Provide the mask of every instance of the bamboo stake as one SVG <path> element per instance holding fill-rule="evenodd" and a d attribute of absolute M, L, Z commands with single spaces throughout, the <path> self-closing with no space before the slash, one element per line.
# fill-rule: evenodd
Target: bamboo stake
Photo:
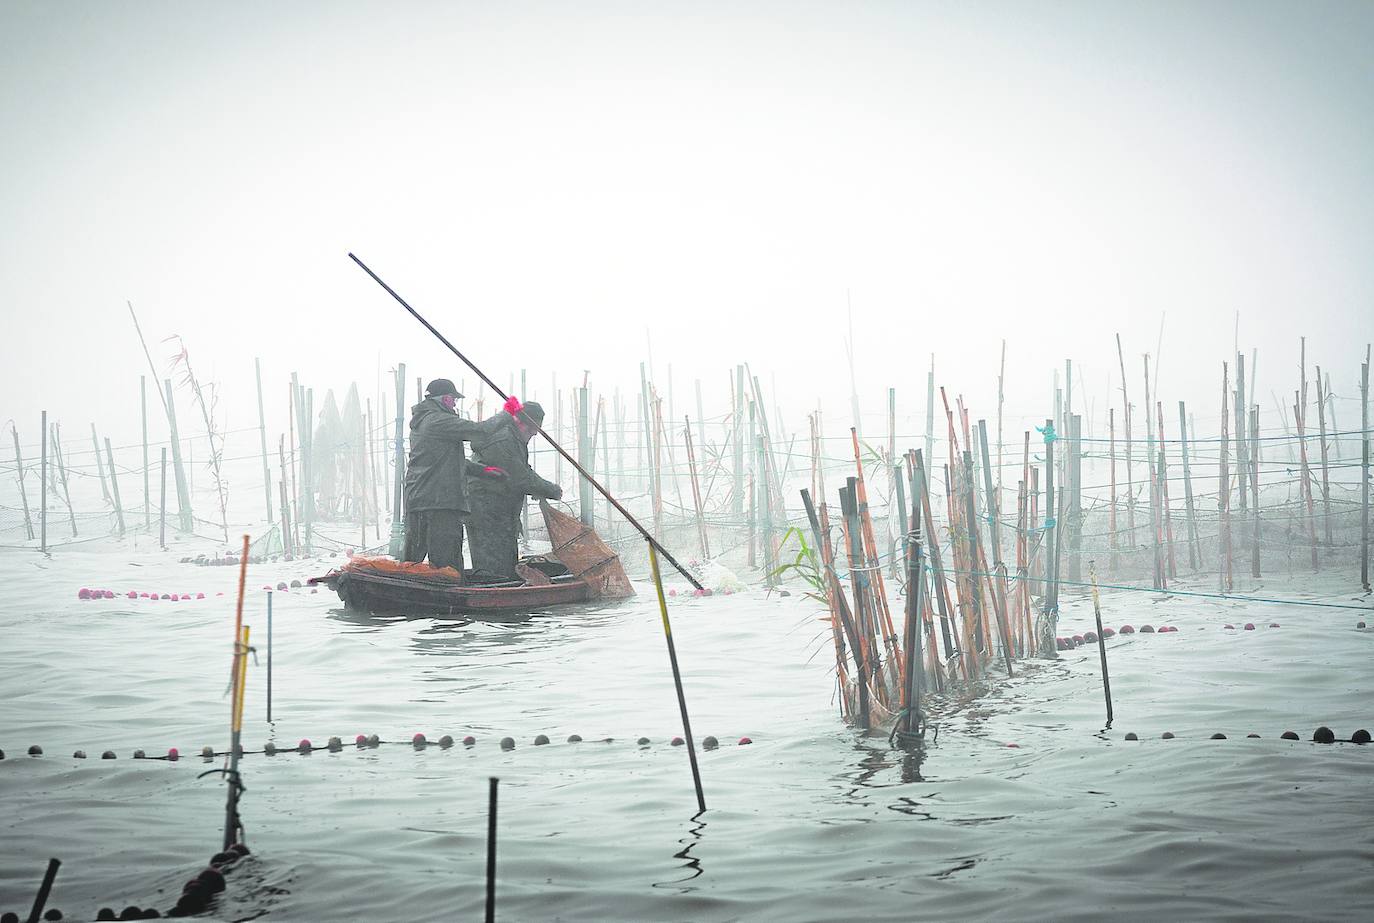
<path fill-rule="evenodd" d="M 950 623 L 952 608 L 948 595 L 948 585 L 945 578 L 938 537 L 935 528 L 929 490 L 929 480 L 923 452 L 919 450 L 914 453 L 916 484 L 913 488 L 913 509 L 920 508 L 925 526 L 925 533 L 928 537 L 929 558 L 932 576 L 932 592 L 939 612 L 945 662 L 959 656 L 960 652 L 952 637 Z"/>
<path fill-rule="evenodd" d="M 104 502 L 109 503 L 113 502 L 108 486 L 105 472 L 101 457 L 100 445 L 97 436 L 95 424 L 91 423 L 92 444 L 102 492 L 102 498 Z"/>
<path fill-rule="evenodd" d="M 1321 370 L 1319 364 L 1316 368 L 1317 405 L 1319 424 L 1320 452 L 1322 471 L 1322 478 L 1321 482 L 1323 502 L 1324 534 L 1328 560 L 1331 554 L 1330 549 L 1333 543 L 1328 464 L 1328 454 L 1326 420 L 1326 402 L 1324 398 Z"/>
<path fill-rule="evenodd" d="M 1188 452 L 1188 432 L 1186 418 L 1185 401 L 1179 401 L 1180 446 L 1185 486 L 1186 524 L 1187 528 L 1190 569 L 1197 571 L 1201 563 L 1201 550 L 1196 518 Z"/>
<path fill-rule="evenodd" d="M 143 473 L 143 497 L 144 529 L 148 533 L 151 529 L 150 506 L 150 470 L 148 450 L 147 412 L 146 389 L 146 376 L 140 375 L 140 393 Z"/>
<path fill-rule="evenodd" d="M 178 521 L 180 532 L 191 533 L 194 527 L 192 506 L 186 476 L 186 472 L 181 459 L 181 445 L 176 420 L 172 383 L 170 379 L 164 379 L 165 397 L 165 405 L 168 419 L 171 451 L 178 501 Z"/>
<path fill-rule="evenodd" d="M 861 566 L 861 554 L 858 548 L 858 530 L 854 510 L 853 477 L 845 487 L 840 489 L 842 535 L 847 558 L 853 595 L 856 636 L 852 643 L 861 656 L 866 669 L 860 668 L 860 680 L 866 683 L 880 674 L 881 665 L 874 663 L 874 644 L 866 577 Z M 878 684 L 872 688 L 881 702 L 884 698 L 882 684 Z M 867 702 L 861 702 L 861 711 L 867 713 Z"/>
<path fill-rule="evenodd" d="M 1371 441 L 1369 411 L 1370 348 L 1367 343 L 1366 358 L 1361 367 L 1361 529 L 1361 583 L 1365 592 L 1370 592 L 1371 588 L 1369 576 L 1370 541 L 1370 475 Z"/>
<path fill-rule="evenodd" d="M 23 459 L 17 429 L 12 424 L 12 433 L 16 456 L 16 467 L 27 539 L 32 540 L 35 536 L 25 488 Z"/>
<path fill-rule="evenodd" d="M 1246 431 L 1246 406 L 1247 408 L 1245 366 L 1243 353 L 1236 352 L 1236 391 L 1234 397 L 1236 460 L 1238 476 L 1238 502 L 1240 514 L 1247 512 L 1247 494 L 1246 485 L 1249 470 Z"/>
<path fill-rule="evenodd" d="M 1304 394 L 1300 391 L 1295 393 L 1294 413 L 1299 445 L 1301 481 L 1301 494 L 1306 508 L 1311 547 L 1311 565 L 1314 572 L 1319 570 L 1315 516 L 1312 488 L 1312 479 L 1306 446 Z"/>
<path fill-rule="evenodd" d="M 262 387 L 260 359 L 255 356 L 255 376 L 259 421 L 260 446 L 264 483 L 266 522 L 271 525 L 273 518 L 270 478 Z"/>
<path fill-rule="evenodd" d="M 105 450 L 113 496 L 113 503 L 117 519 L 118 531 L 121 538 L 126 534 L 125 522 L 110 441 L 108 437 L 105 437 Z"/>
<path fill-rule="evenodd" d="M 1168 485 L 1168 476 L 1165 449 L 1165 432 L 1163 418 L 1162 403 L 1156 402 L 1156 418 L 1159 436 L 1159 460 L 1160 480 L 1162 487 L 1162 501 L 1164 522 L 1167 536 L 1168 568 L 1169 578 L 1177 578 L 1173 528 Z"/>
<path fill-rule="evenodd" d="M 166 542 L 166 521 L 167 465 L 167 447 L 162 447 L 161 452 L 161 465 L 159 513 L 160 517 L 159 530 L 159 544 L 161 549 L 165 551 L 167 547 Z"/>
<path fill-rule="evenodd" d="M 858 706 L 858 726 L 867 731 L 870 725 L 870 717 L 866 661 L 863 652 L 864 645 L 853 616 L 850 611 L 834 566 L 833 550 L 829 537 L 830 529 L 826 504 L 821 503 L 819 516 L 808 492 L 802 490 L 802 499 L 821 558 L 827 581 L 828 596 L 832 603 L 832 632 L 836 620 L 849 640 L 849 649 L 855 663 Z M 847 681 L 843 640 L 836 638 L 838 680 L 840 684 L 842 708 L 846 708 Z"/>
<path fill-rule="evenodd" d="M 1108 416 L 1109 428 L 1109 491 L 1108 524 L 1110 559 L 1110 570 L 1113 574 L 1117 572 L 1119 564 L 1119 558 L 1117 534 L 1117 504 L 1116 481 L 1115 427 L 1114 408 L 1109 408 Z"/>
<path fill-rule="evenodd" d="M 1223 374 L 1219 467 L 1218 502 L 1220 537 L 1218 547 L 1220 559 L 1218 573 L 1220 592 L 1224 594 L 1232 591 L 1232 561 L 1231 538 L 1229 515 L 1229 469 L 1228 450 L 1229 446 L 1228 429 L 1229 376 L 1227 363 L 1223 363 Z"/>
<path fill-rule="evenodd" d="M 288 501 L 288 483 L 284 444 L 285 436 L 280 436 L 279 441 L 279 464 L 280 468 L 279 495 L 283 549 L 284 554 L 294 555 L 295 551 L 290 513 L 290 505 Z"/>
<path fill-rule="evenodd" d="M 1048 518 L 1045 536 L 1049 551 L 1045 567 L 1046 583 L 1043 605 L 1043 625 L 1036 639 L 1037 649 L 1042 657 L 1053 659 L 1057 656 L 1052 645 L 1052 639 L 1056 636 L 1058 609 L 1057 591 L 1058 587 L 1058 539 L 1059 529 L 1057 520 L 1053 515 L 1055 508 L 1054 473 L 1053 459 L 1055 438 L 1052 419 L 1046 419 L 1045 424 L 1045 450 L 1046 494 L 1045 511 Z M 1128 473 L 1129 469 L 1129 451 L 1128 447 Z"/>
<path fill-rule="evenodd" d="M 1259 466 L 1260 462 L 1259 417 L 1258 404 L 1250 409 L 1250 430 L 1251 444 L 1249 459 L 1251 467 L 1252 487 L 1253 532 L 1252 539 L 1252 577 L 1257 578 L 1261 577 L 1260 540 L 1261 536 L 1260 521 Z"/>
<path fill-rule="evenodd" d="M 684 418 L 684 433 L 691 486 L 697 523 L 703 558 L 709 560 L 711 556 L 705 522 L 703 504 L 699 484 L 696 461 L 692 437 L 690 419 Z"/>
<path fill-rule="evenodd" d="M 55 422 L 52 426 L 51 438 L 55 465 L 63 496 L 63 500 L 68 512 L 69 523 L 73 538 L 77 537 L 77 525 L 73 506 L 70 499 L 69 482 L 64 452 L 60 438 L 60 423 Z"/>
<path fill-rule="evenodd" d="M 1127 382 L 1120 336 L 1118 333 L 1116 339 L 1122 379 L 1121 388 L 1124 408 L 1123 415 L 1126 449 L 1127 509 L 1128 524 L 1127 529 L 1127 545 L 1133 549 L 1135 544 L 1135 493 L 1133 484 L 1131 406 L 1128 399 Z"/>
<path fill-rule="evenodd" d="M 1089 561 L 1089 571 L 1100 658 L 1107 719 L 1105 728 L 1110 729 L 1113 721 L 1113 712 L 1105 646 L 1105 640 L 1101 616 L 1100 601 L 1094 563 Z"/>
<path fill-rule="evenodd" d="M 879 618 L 878 625 L 883 635 L 890 663 L 897 668 L 897 688 L 902 688 L 905 679 L 901 674 L 903 666 L 897 645 L 897 634 L 890 614 L 878 550 L 871 519 L 860 453 L 857 429 L 851 429 L 851 439 L 855 455 L 857 472 L 856 483 L 856 509 L 861 522 L 863 547 L 866 551 L 864 566 L 870 568 L 875 578 L 876 612 Z"/>
<path fill-rule="evenodd" d="M 40 474 L 40 552 L 47 553 L 47 487 L 48 465 L 48 432 L 47 411 L 43 410 L 41 414 L 41 451 Z"/>

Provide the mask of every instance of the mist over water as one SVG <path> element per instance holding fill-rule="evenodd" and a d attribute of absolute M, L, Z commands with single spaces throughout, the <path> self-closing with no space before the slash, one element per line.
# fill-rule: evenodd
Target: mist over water
<path fill-rule="evenodd" d="M 225 786 L 194 753 L 227 748 L 225 689 L 237 568 L 196 565 L 255 541 L 245 618 L 254 629 L 244 739 L 250 751 L 342 736 L 344 752 L 245 756 L 243 816 L 253 850 L 207 919 L 473 919 L 483 908 L 487 777 L 501 777 L 499 915 L 506 919 L 1368 919 L 1370 747 L 1311 743 L 1315 728 L 1368 729 L 1369 594 L 1360 586 L 1362 441 L 1360 373 L 1373 332 L 1374 7 L 1348 3 L 619 4 L 341 3 L 99 6 L 62 2 L 5 4 L 0 25 L 0 631 L 0 911 L 26 913 L 47 856 L 64 859 L 50 904 L 75 920 L 103 905 L 168 907 L 219 845 Z M 579 387 L 586 386 L 594 474 L 716 594 L 703 599 L 666 566 L 673 630 L 697 743 L 709 811 L 698 817 L 653 586 L 638 533 L 594 498 L 594 525 L 624 559 L 639 596 L 494 621 L 365 616 L 306 586 L 274 593 L 272 722 L 265 719 L 266 588 L 321 575 L 355 551 L 385 553 L 392 537 L 396 423 L 431 378 L 451 377 L 474 419 L 499 411 L 491 390 L 347 258 L 356 252 L 502 389 L 545 404 L 548 435 L 577 452 Z M 1101 578 L 1104 624 L 1178 628 L 1107 641 L 1116 719 L 1107 727 L 1096 646 L 1025 659 L 927 703 L 935 729 L 914 753 L 842 720 L 828 608 L 798 571 L 770 590 L 766 574 L 814 539 L 798 491 L 830 505 L 861 457 L 882 565 L 894 565 L 904 531 L 889 462 L 920 448 L 929 472 L 937 542 L 952 561 L 961 457 L 951 455 L 944 400 L 973 462 L 985 529 L 1000 517 L 1007 563 L 1019 535 L 1040 549 L 1056 511 L 1018 509 L 1018 482 L 1038 467 L 1041 503 L 1054 428 L 1080 414 L 1080 508 L 1056 635 L 1095 629 L 1088 577 Z M 341 477 L 308 529 L 299 519 L 306 462 L 291 380 L 313 393 L 308 431 L 330 435 L 329 399 L 353 429 L 319 463 Z M 164 380 L 170 380 L 193 522 L 182 530 L 173 460 L 160 498 Z M 538 438 L 533 463 L 579 512 L 578 474 Z M 1260 459 L 1243 470 L 1235 416 L 1238 358 L 1245 364 L 1244 426 Z M 1149 468 L 1165 452 L 1168 521 L 1151 522 Z M 314 556 L 283 556 L 282 498 Z M 411 748 L 413 733 L 475 737 L 473 746 Z M 1041 611 L 1044 574 L 1012 575 Z M 987 466 L 961 425 L 988 424 Z M 131 761 L 177 746 L 182 761 Z M 49 482 L 41 495 L 44 410 Z M 893 615 L 906 604 L 890 569 Z"/>

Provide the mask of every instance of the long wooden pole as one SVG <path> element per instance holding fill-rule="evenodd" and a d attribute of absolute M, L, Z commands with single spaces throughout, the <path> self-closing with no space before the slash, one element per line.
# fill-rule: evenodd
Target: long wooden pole
<path fill-rule="evenodd" d="M 552 440 L 534 420 L 521 410 L 520 416 L 523 421 L 546 439 L 555 450 L 592 484 L 641 535 L 654 548 L 695 588 L 700 589 L 701 585 L 696 578 L 671 555 L 599 482 L 592 478 L 562 446 Z M 349 257 L 480 378 L 504 401 L 508 397 L 496 384 L 365 264 L 350 252 Z"/>
<path fill-rule="evenodd" d="M 701 780 L 680 671 L 656 553 L 654 544 L 649 545 L 649 557 L 660 609 L 667 648 L 683 726 L 684 736 L 688 750 L 694 785 L 699 811 L 704 812 L 706 808 Z"/>
<path fill-rule="evenodd" d="M 703 558 L 708 560 L 711 556 L 705 521 L 692 436 L 690 419 L 684 418 L 684 431 L 691 486 L 697 523 Z"/>
<path fill-rule="evenodd" d="M 41 451 L 40 474 L 40 551 L 47 553 L 47 490 L 48 468 L 48 432 L 47 411 L 43 410 L 41 414 Z"/>

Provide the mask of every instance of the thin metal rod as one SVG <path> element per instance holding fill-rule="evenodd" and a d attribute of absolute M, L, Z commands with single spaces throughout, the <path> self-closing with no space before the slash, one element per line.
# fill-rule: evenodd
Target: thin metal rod
<path fill-rule="evenodd" d="M 534 421 L 522 411 L 519 417 L 537 432 L 566 460 L 604 497 L 610 502 L 641 535 L 651 547 L 659 552 L 696 589 L 702 588 L 698 580 L 671 555 L 620 503 L 557 442 Z M 482 371 L 351 251 L 348 256 L 468 367 L 504 402 L 509 397 L 497 384 Z"/>

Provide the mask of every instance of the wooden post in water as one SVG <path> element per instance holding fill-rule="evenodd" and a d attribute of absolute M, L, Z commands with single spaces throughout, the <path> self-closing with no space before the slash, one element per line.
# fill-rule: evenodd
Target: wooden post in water
<path fill-rule="evenodd" d="M 170 379 L 164 379 L 165 398 L 169 429 L 169 436 L 178 503 L 178 529 L 186 534 L 192 532 L 194 527 L 192 506 L 185 468 L 182 463 L 179 433 L 177 426 L 172 383 Z"/>
<path fill-rule="evenodd" d="M 69 523 L 73 538 L 77 537 L 77 527 L 74 509 L 71 503 L 67 467 L 64 462 L 65 454 L 63 450 L 60 438 L 60 423 L 54 423 L 51 427 L 51 434 L 52 456 L 62 491 L 64 503 L 68 511 Z M 55 483 L 52 489 L 56 490 L 57 485 Z"/>
<path fill-rule="evenodd" d="M 595 459 L 591 441 L 590 422 L 589 393 L 588 388 L 584 385 L 577 390 L 578 411 L 578 440 L 577 444 L 578 462 L 585 470 L 592 472 L 595 466 Z M 579 518 L 582 524 L 594 529 L 595 525 L 594 518 L 593 493 L 590 483 L 586 478 L 579 477 Z"/>
<path fill-rule="evenodd" d="M 1168 473 L 1165 448 L 1165 430 L 1163 420 L 1162 403 L 1157 401 L 1155 414 L 1158 428 L 1159 442 L 1159 464 L 1163 518 L 1167 542 L 1168 576 L 1172 579 L 1177 577 L 1174 537 L 1168 485 Z"/>
<path fill-rule="evenodd" d="M 112 498 L 117 520 L 118 530 L 120 537 L 124 537 L 126 529 L 124 516 L 117 479 L 117 473 L 115 468 L 110 440 L 108 436 L 104 438 L 106 459 L 108 464 L 110 482 L 112 490 Z"/>
<path fill-rule="evenodd" d="M 1188 451 L 1188 437 L 1185 402 L 1179 400 L 1180 447 L 1185 486 L 1186 518 L 1190 567 L 1194 571 L 1199 569 L 1201 561 L 1201 550 L 1197 527 L 1191 478 L 1191 472 Z"/>
<path fill-rule="evenodd" d="M 733 390 L 734 399 L 733 460 L 734 485 L 733 498 L 733 511 L 736 517 L 743 516 L 745 503 L 744 486 L 743 419 L 744 411 L 744 366 L 740 364 L 736 366 Z"/>
<path fill-rule="evenodd" d="M 1322 472 L 1321 483 L 1323 502 L 1324 536 L 1329 563 L 1333 538 L 1330 498 L 1325 400 L 1324 395 L 1321 370 L 1319 364 L 1316 368 L 1317 406 L 1319 425 L 1320 453 Z"/>
<path fill-rule="evenodd" d="M 1152 550 L 1153 554 L 1153 588 L 1157 590 L 1165 588 L 1165 567 L 1161 537 L 1161 519 L 1159 510 L 1160 474 L 1153 450 L 1154 440 L 1151 433 L 1147 448 L 1147 466 L 1150 478 L 1149 485 L 1149 496 Z M 1147 403 L 1147 427 L 1150 416 Z"/>
<path fill-rule="evenodd" d="M 1218 543 L 1219 561 L 1219 589 L 1222 594 L 1230 593 L 1233 587 L 1231 534 L 1229 514 L 1230 510 L 1228 414 L 1229 386 L 1228 366 L 1223 362 L 1223 373 L 1222 404 L 1220 420 L 1218 505 L 1220 534 Z"/>
<path fill-rule="evenodd" d="M 1123 423 L 1125 434 L 1127 491 L 1127 547 L 1133 550 L 1135 542 L 1135 495 L 1133 481 L 1131 407 L 1128 396 L 1127 380 L 1120 337 L 1117 333 L 1116 338 L 1119 362 L 1122 378 L 1121 387 L 1123 399 Z M 1052 515 L 1052 507 L 1047 505 L 1046 512 Z"/>
<path fill-rule="evenodd" d="M 287 447 L 289 451 L 290 467 L 290 492 L 292 507 L 293 536 L 292 541 L 293 547 L 300 549 L 300 502 L 298 469 L 299 451 L 296 436 L 296 420 L 299 409 L 299 401 L 296 395 L 299 389 L 297 373 L 293 372 L 289 384 L 288 421 Z M 403 391 L 402 383 L 398 377 L 398 395 Z"/>
<path fill-rule="evenodd" d="M 163 446 L 161 450 L 160 487 L 160 501 L 159 505 L 160 517 L 159 545 L 162 550 L 166 550 L 166 505 L 167 483 L 167 448 Z"/>
<path fill-rule="evenodd" d="M 279 488 L 279 495 L 283 548 L 284 554 L 295 554 L 295 546 L 290 515 L 290 505 L 288 501 L 288 488 L 287 467 L 285 459 L 284 436 L 279 436 L 279 463 L 280 469 Z"/>
<path fill-rule="evenodd" d="M 99 441 L 94 423 L 91 423 L 91 430 L 93 451 L 102 491 L 102 499 L 108 503 L 113 503 L 112 497 L 110 493 L 102 460 Z"/>
<path fill-rule="evenodd" d="M 950 626 L 952 610 L 940 554 L 940 547 L 935 528 L 924 453 L 918 450 L 915 457 L 917 484 L 913 491 L 913 506 L 921 509 L 926 531 L 932 575 L 932 590 L 941 621 L 941 631 L 946 661 L 960 654 L 959 647 L 954 643 Z"/>
<path fill-rule="evenodd" d="M 1366 593 L 1371 591 L 1369 575 L 1370 541 L 1370 471 L 1371 441 L 1369 411 L 1370 348 L 1367 343 L 1366 358 L 1361 367 L 1361 584 Z"/>
<path fill-rule="evenodd" d="M 12 432 L 16 457 L 16 467 L 27 539 L 32 540 L 35 536 L 25 488 L 23 458 L 19 439 L 16 428 L 12 424 Z"/>
<path fill-rule="evenodd" d="M 1082 414 L 1068 414 L 1066 421 L 1068 425 L 1068 435 L 1066 470 L 1069 482 L 1065 498 L 1067 517 L 1065 537 L 1069 539 L 1069 580 L 1081 583 L 1082 505 L 1081 495 L 1082 481 L 1081 450 L 1082 440 Z"/>
<path fill-rule="evenodd" d="M 255 375 L 259 421 L 261 456 L 264 481 L 266 520 L 269 527 L 273 521 L 270 474 L 268 459 L 267 443 L 260 363 L 260 359 L 255 356 Z"/>
<path fill-rule="evenodd" d="M 405 524 L 404 489 L 405 474 L 404 421 L 404 398 L 405 364 L 399 362 L 396 374 L 396 414 L 394 422 L 394 481 L 392 507 L 393 511 L 391 530 L 388 552 L 393 559 L 400 560 L 404 553 Z"/>
<path fill-rule="evenodd" d="M 1053 419 L 1045 419 L 1045 448 L 1046 496 L 1045 511 L 1048 521 L 1045 536 L 1048 551 L 1045 569 L 1046 585 L 1043 601 L 1043 626 L 1035 642 L 1040 656 L 1054 659 L 1058 656 L 1052 644 L 1057 632 L 1058 600 L 1058 541 L 1059 527 L 1055 514 Z"/>
<path fill-rule="evenodd" d="M 935 392 L 934 353 L 932 353 L 927 380 L 928 389 L 926 411 L 926 424 L 924 458 L 928 461 L 933 457 L 934 399 Z M 937 543 L 932 535 L 930 542 L 933 547 Z"/>
<path fill-rule="evenodd" d="M 1253 533 L 1252 538 L 1252 577 L 1259 578 L 1261 574 L 1260 542 L 1261 538 L 1260 520 L 1261 510 L 1259 487 L 1260 447 L 1259 430 L 1259 408 L 1257 404 L 1250 409 L 1250 425 L 1249 429 L 1251 441 L 1249 458 L 1252 482 Z"/>
<path fill-rule="evenodd" d="M 1116 573 L 1119 562 L 1117 531 L 1117 504 L 1115 438 L 1115 427 L 1114 408 L 1109 407 L 1108 412 L 1109 434 L 1109 486 L 1108 531 L 1110 558 L 1109 568 L 1112 573 Z"/>
<path fill-rule="evenodd" d="M 1234 397 L 1236 466 L 1238 474 L 1238 509 L 1241 514 L 1247 512 L 1247 492 L 1246 485 L 1249 470 L 1248 457 L 1248 441 L 1246 435 L 1246 410 L 1247 406 L 1245 365 L 1243 353 L 1236 352 L 1236 389 Z"/>
<path fill-rule="evenodd" d="M 711 557 L 704 515 L 703 503 L 699 485 L 698 473 L 692 437 L 690 419 L 684 419 L 684 432 L 686 444 L 686 451 L 699 536 L 702 551 L 703 559 L 707 559 Z"/>
<path fill-rule="evenodd" d="M 1301 496 L 1306 509 L 1311 548 L 1311 565 L 1314 572 L 1319 571 L 1314 503 L 1312 489 L 1312 478 L 1306 446 L 1305 416 L 1305 381 L 1304 387 L 1295 394 L 1294 413 L 1299 445 L 1301 484 Z"/>
<path fill-rule="evenodd" d="M 151 528 L 150 509 L 150 469 L 148 453 L 148 436 L 146 390 L 146 376 L 140 375 L 140 394 L 141 416 L 143 475 L 143 507 L 145 532 L 149 532 Z"/>
<path fill-rule="evenodd" d="M 38 550 L 47 554 L 48 548 L 48 411 L 43 411 L 43 446 L 40 465 L 38 469 Z M 1368 436 L 1365 443 L 1369 442 Z"/>

